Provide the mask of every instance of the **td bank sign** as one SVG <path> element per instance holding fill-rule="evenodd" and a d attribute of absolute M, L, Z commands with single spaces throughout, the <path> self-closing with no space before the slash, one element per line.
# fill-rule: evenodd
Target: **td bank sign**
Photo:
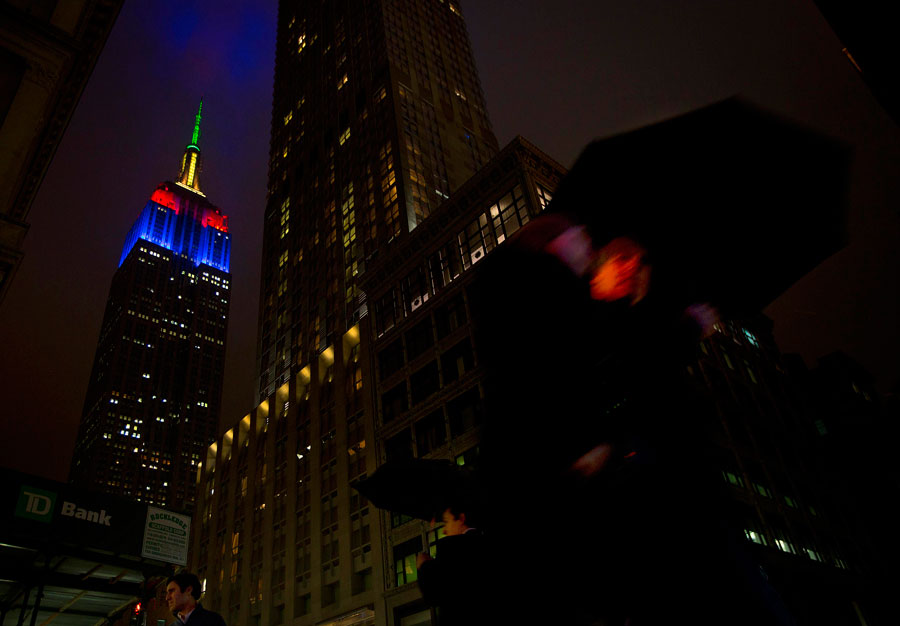
<path fill-rule="evenodd" d="M 52 522 L 58 493 L 23 485 L 21 488 L 15 514 L 19 517 L 47 523 Z M 59 512 L 61 516 L 83 520 L 87 522 L 107 527 L 111 525 L 112 516 L 104 509 L 92 510 L 79 507 L 76 503 L 64 500 Z"/>

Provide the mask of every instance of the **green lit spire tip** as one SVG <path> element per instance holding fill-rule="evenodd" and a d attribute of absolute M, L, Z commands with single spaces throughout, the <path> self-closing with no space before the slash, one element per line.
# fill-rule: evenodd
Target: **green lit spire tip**
<path fill-rule="evenodd" d="M 202 96 L 200 102 L 197 113 L 195 119 L 195 123 L 192 136 L 191 145 L 195 146 L 199 148 L 200 124 L 201 120 L 202 104 Z"/>

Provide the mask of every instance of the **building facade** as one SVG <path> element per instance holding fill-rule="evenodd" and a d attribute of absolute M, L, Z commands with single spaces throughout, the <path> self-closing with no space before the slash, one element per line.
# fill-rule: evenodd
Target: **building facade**
<path fill-rule="evenodd" d="M 354 1 L 322 4 L 282 1 L 279 10 L 269 172 L 261 278 L 258 361 L 260 404 L 211 448 L 200 477 L 195 567 L 210 583 L 210 600 L 229 620 L 253 623 L 313 622 L 364 623 L 383 619 L 385 613 L 377 609 L 385 578 L 379 517 L 349 485 L 375 469 L 375 400 L 364 320 L 370 308 L 360 280 L 380 255 L 408 238 L 456 190 L 497 152 L 462 15 L 457 3 L 404 0 Z M 221 552 L 208 548 L 228 544 Z"/>
<path fill-rule="evenodd" d="M 497 151 L 462 16 L 455 2 L 423 2 L 416 0 L 346 1 L 322 4 L 285 1 L 279 10 L 267 204 L 265 216 L 259 323 L 259 401 L 265 399 L 293 375 L 300 365 L 329 346 L 360 319 L 368 305 L 358 280 L 381 251 L 404 238 Z"/>
<path fill-rule="evenodd" d="M 177 180 L 159 184 L 128 234 L 110 290 L 92 370 L 70 474 L 72 482 L 148 502 L 187 510 L 193 503 L 196 468 L 217 431 L 222 389 L 230 288 L 230 237 L 227 217 L 205 197 L 199 186 L 200 164 L 199 134 L 200 114 L 198 110 L 191 141 L 186 148 Z"/>
<path fill-rule="evenodd" d="M 439 536 L 422 523 L 374 509 L 350 487 L 394 454 L 451 457 L 462 463 L 473 460 L 479 439 L 484 376 L 473 343 L 467 290 L 476 263 L 544 209 L 563 173 L 563 168 L 526 141 L 517 137 L 405 238 L 391 246 L 370 266 L 360 284 L 375 305 L 353 326 L 308 362 L 209 448 L 200 472 L 191 565 L 207 583 L 207 605 L 221 612 L 231 622 L 257 624 L 430 624 L 430 610 L 421 603 L 415 580 L 414 556 Z"/>
<path fill-rule="evenodd" d="M 93 0 L 89 2 L 72 2 L 65 0 L 51 0 L 42 2 L 8 1 L 0 3 L 0 147 L 0 241 L 0 304 L 23 257 L 22 247 L 28 228 L 26 218 L 40 185 L 120 10 L 124 0 Z"/>

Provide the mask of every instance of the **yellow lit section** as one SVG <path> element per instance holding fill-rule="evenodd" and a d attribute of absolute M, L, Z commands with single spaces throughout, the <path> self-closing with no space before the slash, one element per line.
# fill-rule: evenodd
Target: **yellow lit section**
<path fill-rule="evenodd" d="M 211 473 L 215 471 L 216 458 L 218 445 L 216 441 L 209 446 L 207 454 L 206 467 L 208 468 L 208 472 Z"/>
<path fill-rule="evenodd" d="M 232 451 L 234 435 L 234 429 L 231 429 L 225 433 L 222 440 L 223 444 L 223 458 L 229 460 L 232 458 Z"/>
<path fill-rule="evenodd" d="M 320 384 L 324 382 L 330 368 L 334 362 L 334 350 L 333 346 L 329 346 L 319 355 L 318 370 L 318 381 Z"/>
<path fill-rule="evenodd" d="M 238 428 L 238 445 L 242 445 L 244 446 L 248 445 L 249 439 L 249 435 L 251 424 L 251 415 L 247 414 L 240 422 Z"/>
<path fill-rule="evenodd" d="M 354 347 L 360 344 L 360 330 L 358 324 L 350 328 L 343 336 L 343 361 L 345 366 Z"/>
<path fill-rule="evenodd" d="M 190 162 L 186 179 L 185 184 L 191 187 L 196 187 L 195 182 L 195 177 L 197 161 L 197 153 L 191 151 Z"/>
<path fill-rule="evenodd" d="M 296 393 L 296 400 L 299 402 L 308 399 L 309 394 L 308 390 L 311 378 L 311 370 L 309 365 L 306 365 L 298 372 L 295 391 Z"/>
<path fill-rule="evenodd" d="M 289 390 L 289 383 L 285 382 L 276 392 L 276 417 L 280 419 L 286 415 L 288 410 Z"/>
<path fill-rule="evenodd" d="M 255 411 L 255 419 L 256 433 L 259 434 L 267 431 L 269 418 L 269 404 L 268 400 L 263 400 L 257 407 Z"/>

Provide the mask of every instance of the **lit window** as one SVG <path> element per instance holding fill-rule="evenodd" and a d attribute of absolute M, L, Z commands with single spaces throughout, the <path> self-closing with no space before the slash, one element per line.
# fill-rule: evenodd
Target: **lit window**
<path fill-rule="evenodd" d="M 779 549 L 783 551 L 791 554 L 795 554 L 795 550 L 792 544 L 787 541 L 783 539 L 776 539 L 776 544 Z"/>
<path fill-rule="evenodd" d="M 744 532 L 747 539 L 751 541 L 760 545 L 767 545 L 767 543 L 764 535 L 754 530 L 746 529 L 745 528 Z"/>
<path fill-rule="evenodd" d="M 727 470 L 723 470 L 722 474 L 724 479 L 729 483 L 735 486 L 740 487 L 744 487 L 742 478 L 738 475 L 734 473 Z"/>
<path fill-rule="evenodd" d="M 756 337 L 753 333 L 746 329 L 742 329 L 744 335 L 750 344 L 758 348 L 759 344 Z"/>

